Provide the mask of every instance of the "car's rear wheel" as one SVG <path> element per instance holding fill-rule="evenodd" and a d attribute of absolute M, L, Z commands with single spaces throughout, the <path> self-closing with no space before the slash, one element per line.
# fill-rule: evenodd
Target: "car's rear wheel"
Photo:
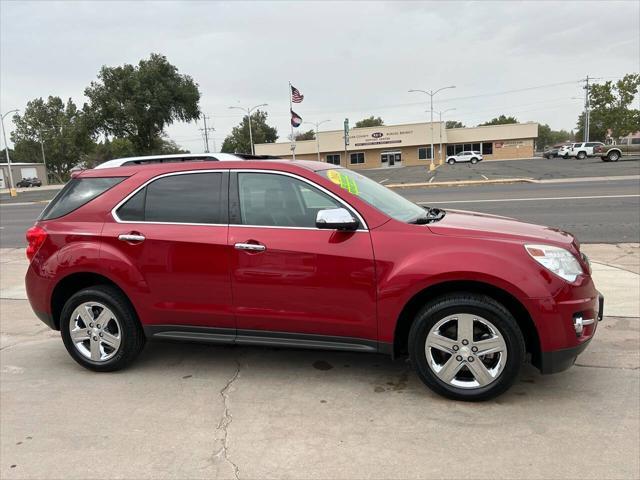
<path fill-rule="evenodd" d="M 474 164 L 478 163 L 478 159 L 477 158 L 473 158 L 470 160 L 471 164 Z"/>
<path fill-rule="evenodd" d="M 456 163 L 455 159 L 451 158 L 450 157 L 447 161 L 448 164 L 451 165 L 455 164 Z"/>
<path fill-rule="evenodd" d="M 619 160 L 620 156 L 618 152 L 616 151 L 612 151 L 607 154 L 608 161 L 614 162 L 616 162 Z"/>
<path fill-rule="evenodd" d="M 585 159 L 587 155 L 586 154 L 585 152 L 580 152 L 577 154 L 577 158 L 581 160 Z"/>
<path fill-rule="evenodd" d="M 523 336 L 513 316 L 499 303 L 488 296 L 468 293 L 446 295 L 431 302 L 418 313 L 409 334 L 409 352 L 412 363 L 422 381 L 436 393 L 455 400 L 478 401 L 490 399 L 506 391 L 515 380 L 525 357 L 525 345 Z"/>
<path fill-rule="evenodd" d="M 77 292 L 64 305 L 60 319 L 61 335 L 66 348 L 73 359 L 84 367 L 96 371 L 114 371 L 124 368 L 133 361 L 143 348 L 145 341 L 144 334 L 134 310 L 126 297 L 118 289 L 108 286 L 95 286 Z"/>

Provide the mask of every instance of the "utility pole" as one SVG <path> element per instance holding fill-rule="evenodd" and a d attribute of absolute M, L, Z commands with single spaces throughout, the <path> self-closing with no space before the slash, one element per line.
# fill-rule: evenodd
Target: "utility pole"
<path fill-rule="evenodd" d="M 205 114 L 203 114 L 204 128 L 200 129 L 203 133 L 205 145 L 205 153 L 209 153 L 210 152 L 209 147 L 209 137 L 208 132 L 210 131 L 212 132 L 216 130 L 212 127 L 207 127 L 207 119 L 211 118 L 209 117 Z"/>
<path fill-rule="evenodd" d="M 4 118 L 11 113 L 18 112 L 18 109 L 14 109 L 0 116 L 0 121 L 2 128 L 5 147 L 5 152 L 7 161 L 9 180 L 9 184 L 10 196 L 14 197 L 17 195 L 14 182 L 8 144 L 7 143 L 5 126 L 4 125 Z"/>
<path fill-rule="evenodd" d="M 589 94 L 590 90 L 589 81 L 589 77 L 588 74 L 586 78 L 585 93 L 585 103 L 584 126 L 584 142 L 589 142 L 590 117 L 590 105 Z"/>

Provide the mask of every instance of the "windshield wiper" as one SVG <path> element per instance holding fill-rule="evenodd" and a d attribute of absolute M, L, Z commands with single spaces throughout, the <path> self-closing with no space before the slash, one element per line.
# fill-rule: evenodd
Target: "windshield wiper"
<path fill-rule="evenodd" d="M 426 213 L 407 223 L 422 225 L 436 222 L 442 219 L 446 215 L 445 211 L 437 208 L 433 208 L 425 207 Z"/>

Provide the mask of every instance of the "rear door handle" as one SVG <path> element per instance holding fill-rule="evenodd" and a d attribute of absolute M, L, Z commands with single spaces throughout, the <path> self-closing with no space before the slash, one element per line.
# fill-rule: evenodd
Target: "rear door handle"
<path fill-rule="evenodd" d="M 120 234 L 117 238 L 121 241 L 137 243 L 143 242 L 146 239 L 143 235 L 130 233 L 131 234 Z"/>
<path fill-rule="evenodd" d="M 245 243 L 237 243 L 233 246 L 238 250 L 253 251 L 257 252 L 266 250 L 266 246 L 261 244 Z"/>

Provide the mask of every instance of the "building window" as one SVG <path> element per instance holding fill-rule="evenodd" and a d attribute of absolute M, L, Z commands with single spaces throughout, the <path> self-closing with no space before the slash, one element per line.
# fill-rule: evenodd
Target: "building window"
<path fill-rule="evenodd" d="M 456 155 L 460 153 L 464 150 L 464 145 L 462 144 L 456 144 L 455 147 L 455 153 Z"/>
<path fill-rule="evenodd" d="M 479 143 L 474 143 L 473 145 L 472 143 L 472 148 L 471 150 L 476 152 L 480 152 L 481 150 L 481 144 Z"/>
<path fill-rule="evenodd" d="M 455 145 L 447 145 L 446 150 L 446 154 L 447 156 L 451 156 L 455 155 Z"/>
<path fill-rule="evenodd" d="M 431 148 L 430 146 L 428 147 L 422 147 L 418 149 L 418 159 L 421 160 L 432 159 Z"/>
<path fill-rule="evenodd" d="M 365 159 L 364 152 L 359 152 L 355 153 L 351 153 L 350 156 L 350 164 L 363 164 L 365 163 Z"/>
<path fill-rule="evenodd" d="M 485 155 L 491 155 L 493 152 L 493 143 L 489 142 L 490 143 L 482 143 L 482 154 Z"/>
<path fill-rule="evenodd" d="M 340 155 L 338 154 L 330 154 L 326 155 L 326 163 L 329 163 L 335 165 L 340 165 Z"/>
<path fill-rule="evenodd" d="M 463 151 L 468 151 L 472 150 L 472 144 L 464 144 L 463 147 Z"/>

